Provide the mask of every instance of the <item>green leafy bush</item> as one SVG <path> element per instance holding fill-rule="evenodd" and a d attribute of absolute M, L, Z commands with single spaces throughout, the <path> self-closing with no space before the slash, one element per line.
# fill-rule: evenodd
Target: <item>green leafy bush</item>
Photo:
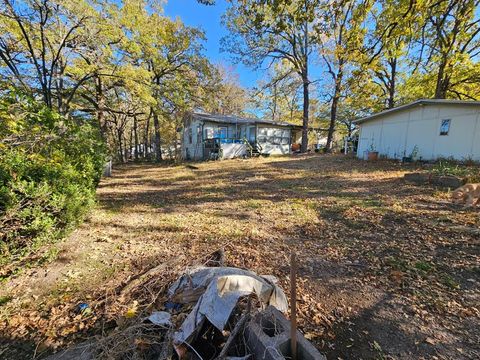
<path fill-rule="evenodd" d="M 59 238 L 80 221 L 94 203 L 95 189 L 99 182 L 105 159 L 106 150 L 97 128 L 89 118 L 66 118 L 45 107 L 32 99 L 12 91 L 0 99 L 0 266 L 29 254 L 43 244 Z"/>
<path fill-rule="evenodd" d="M 443 176 L 447 175 L 456 176 L 464 178 L 469 182 L 480 182 L 480 165 L 474 161 L 468 160 L 461 162 L 453 160 L 445 159 L 440 159 L 434 166 L 431 171 L 433 174 Z"/>

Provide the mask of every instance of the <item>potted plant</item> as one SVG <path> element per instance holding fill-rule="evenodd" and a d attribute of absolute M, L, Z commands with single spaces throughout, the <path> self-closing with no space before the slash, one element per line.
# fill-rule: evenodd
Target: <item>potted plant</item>
<path fill-rule="evenodd" d="M 416 162 L 419 158 L 418 156 L 419 152 L 419 149 L 417 145 L 416 144 L 412 150 L 410 157 L 411 157 L 412 161 Z"/>
<path fill-rule="evenodd" d="M 402 158 L 402 162 L 406 163 L 410 163 L 415 162 L 418 160 L 418 147 L 419 146 L 415 145 L 411 152 L 410 156 L 405 156 Z"/>

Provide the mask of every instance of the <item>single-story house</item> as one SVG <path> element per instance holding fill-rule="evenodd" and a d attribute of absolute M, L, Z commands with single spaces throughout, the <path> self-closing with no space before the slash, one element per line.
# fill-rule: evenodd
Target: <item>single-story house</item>
<path fill-rule="evenodd" d="M 182 132 L 182 157 L 186 160 L 220 159 L 250 156 L 257 154 L 266 154 L 270 155 L 283 154 L 290 154 L 293 143 L 298 143 L 301 138 L 301 127 L 290 123 L 232 116 L 206 114 L 200 113 L 190 113 L 185 116 Z"/>
<path fill-rule="evenodd" d="M 357 157 L 364 158 L 369 151 L 376 151 L 381 156 L 394 159 L 401 159 L 405 157 L 412 157 L 422 160 L 433 160 L 441 158 L 452 158 L 458 160 L 471 159 L 480 161 L 480 101 L 445 100 L 435 99 L 422 99 L 415 102 L 394 108 L 357 120 L 356 123 L 359 127 L 359 140 L 357 152 Z"/>

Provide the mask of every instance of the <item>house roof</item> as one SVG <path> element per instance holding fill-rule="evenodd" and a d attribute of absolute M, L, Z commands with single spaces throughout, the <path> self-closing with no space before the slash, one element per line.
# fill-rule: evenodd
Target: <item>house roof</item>
<path fill-rule="evenodd" d="M 414 102 L 383 111 L 360 119 L 353 121 L 357 124 L 361 124 L 385 115 L 413 108 L 417 106 L 432 105 L 461 105 L 476 106 L 480 106 L 480 101 L 468 101 L 460 100 L 438 99 L 421 99 Z"/>
<path fill-rule="evenodd" d="M 286 122 L 267 120 L 252 118 L 248 118 L 235 116 L 219 115 L 199 113 L 193 113 L 192 116 L 194 118 L 216 123 L 239 124 L 255 124 L 270 125 L 286 127 L 301 128 L 301 126 L 293 124 Z"/>

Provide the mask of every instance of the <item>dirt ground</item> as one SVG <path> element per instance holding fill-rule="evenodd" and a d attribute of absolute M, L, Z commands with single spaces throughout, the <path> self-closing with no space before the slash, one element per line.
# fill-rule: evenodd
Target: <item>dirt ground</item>
<path fill-rule="evenodd" d="M 311 155 L 198 163 L 195 169 L 184 166 L 129 165 L 115 168 L 112 178 L 104 179 L 98 190 L 99 204 L 86 222 L 65 240 L 48 249 L 52 255 L 49 264 L 31 267 L 2 282 L 0 292 L 0 359 L 41 357 L 53 349 L 97 335 L 105 334 L 127 317 L 134 300 L 142 311 L 151 311 L 157 303 L 146 300 L 145 291 L 124 298 L 119 295 L 124 287 L 140 274 L 161 263 L 167 263 L 172 276 L 175 271 L 217 249 L 225 247 L 227 264 L 248 268 L 262 274 L 272 274 L 278 277 L 283 288 L 288 292 L 289 257 L 292 250 L 297 252 L 299 264 L 299 324 L 306 337 L 331 359 L 480 359 L 480 210 L 463 210 L 450 204 L 448 192 L 427 186 L 414 186 L 404 182 L 403 175 L 415 168 L 382 161 L 371 163 L 336 155 Z M 95 315 L 84 321 L 73 309 L 80 301 L 89 303 Z M 166 284 L 159 284 L 151 292 L 161 292 Z"/>

